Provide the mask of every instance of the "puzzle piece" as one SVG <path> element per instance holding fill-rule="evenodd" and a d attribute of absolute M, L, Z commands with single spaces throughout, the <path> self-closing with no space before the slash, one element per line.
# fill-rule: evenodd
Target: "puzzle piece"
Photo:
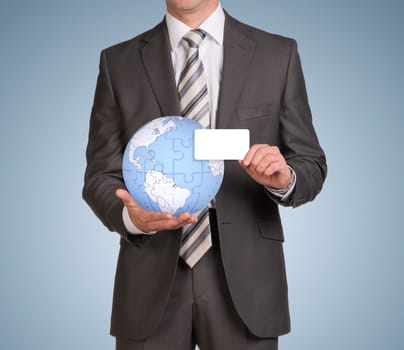
<path fill-rule="evenodd" d="M 145 164 L 145 170 L 155 170 L 161 172 L 170 176 L 174 173 L 174 169 L 171 160 L 173 156 L 173 140 L 167 140 L 166 137 L 167 133 L 158 139 L 150 148 L 148 154 L 153 155 L 153 159 L 150 160 L 150 163 Z M 155 151 L 153 150 L 158 150 L 157 159 L 154 157 Z M 148 160 L 150 159 L 144 157 Z"/>
<path fill-rule="evenodd" d="M 203 168 L 203 164 L 199 161 L 195 161 L 193 156 L 193 152 L 192 139 L 189 143 L 180 139 L 174 139 L 174 147 L 175 157 L 173 157 L 173 162 L 174 174 L 175 178 L 180 178 L 178 177 L 183 176 L 182 180 L 186 183 L 200 184 L 202 180 L 201 172 Z"/>
<path fill-rule="evenodd" d="M 188 202 L 189 204 L 190 212 L 193 214 L 197 212 L 197 211 L 201 209 L 199 204 L 197 203 L 201 203 L 201 195 L 199 190 L 200 188 L 200 186 L 194 186 L 192 189 L 192 193 Z"/>

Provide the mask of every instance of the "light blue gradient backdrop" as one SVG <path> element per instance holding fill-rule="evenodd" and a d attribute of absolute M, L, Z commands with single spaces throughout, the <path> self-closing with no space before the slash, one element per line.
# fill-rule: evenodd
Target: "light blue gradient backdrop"
<path fill-rule="evenodd" d="M 402 222 L 404 125 L 403 118 L 404 7 L 402 1 L 327 0 L 223 1 L 223 5 L 235 17 L 260 28 L 292 37 L 298 41 L 316 128 L 322 144 L 328 156 L 329 174 L 324 190 L 315 202 L 297 210 L 282 209 L 286 233 L 285 246 L 289 281 L 293 332 L 280 340 L 280 349 L 325 350 L 353 349 L 358 350 L 403 349 L 404 310 L 402 297 L 404 293 L 403 253 L 404 241 Z M 0 114 L 1 193 L 0 280 L 0 349 L 44 349 L 113 349 L 114 340 L 108 334 L 113 282 L 119 236 L 108 233 L 81 199 L 81 192 L 89 118 L 98 68 L 99 53 L 102 48 L 131 37 L 149 28 L 163 18 L 164 1 L 93 0 L 83 1 L 28 1 L 14 0 L 0 4 Z"/>

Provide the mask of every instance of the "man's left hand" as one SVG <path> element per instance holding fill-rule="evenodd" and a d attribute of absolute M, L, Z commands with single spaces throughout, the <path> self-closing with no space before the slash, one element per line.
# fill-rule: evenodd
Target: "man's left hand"
<path fill-rule="evenodd" d="M 285 160 L 278 147 L 265 144 L 254 144 L 248 151 L 243 160 L 239 160 L 239 163 L 254 180 L 258 183 L 276 189 L 282 189 L 287 187 L 290 183 L 292 179 L 292 174 Z"/>

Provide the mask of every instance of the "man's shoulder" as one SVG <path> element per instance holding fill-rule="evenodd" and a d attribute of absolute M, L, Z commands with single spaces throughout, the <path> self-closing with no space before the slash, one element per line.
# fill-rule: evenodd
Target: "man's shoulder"
<path fill-rule="evenodd" d="M 242 22 L 228 15 L 228 19 L 231 26 L 235 27 L 246 37 L 256 43 L 258 47 L 264 48 L 281 47 L 285 48 L 289 48 L 296 43 L 295 39 L 261 29 Z"/>

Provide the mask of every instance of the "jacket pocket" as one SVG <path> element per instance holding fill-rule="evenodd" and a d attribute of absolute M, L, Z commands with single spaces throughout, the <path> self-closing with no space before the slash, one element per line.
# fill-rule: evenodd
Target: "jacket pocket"
<path fill-rule="evenodd" d="M 258 223 L 260 233 L 263 238 L 277 241 L 284 242 L 284 237 L 283 230 L 282 226 L 280 222 L 275 222 L 263 221 Z"/>
<path fill-rule="evenodd" d="M 254 106 L 247 108 L 239 108 L 237 111 L 238 119 L 241 120 L 246 120 L 265 117 L 271 116 L 276 114 L 276 106 L 273 104 L 263 104 L 265 105 L 260 105 Z"/>
<path fill-rule="evenodd" d="M 147 235 L 141 234 L 137 235 L 128 233 L 128 240 L 125 239 L 121 237 L 120 240 L 120 244 L 121 246 L 134 247 L 141 248 L 149 243 L 149 242 L 152 237 L 151 235 Z"/>

